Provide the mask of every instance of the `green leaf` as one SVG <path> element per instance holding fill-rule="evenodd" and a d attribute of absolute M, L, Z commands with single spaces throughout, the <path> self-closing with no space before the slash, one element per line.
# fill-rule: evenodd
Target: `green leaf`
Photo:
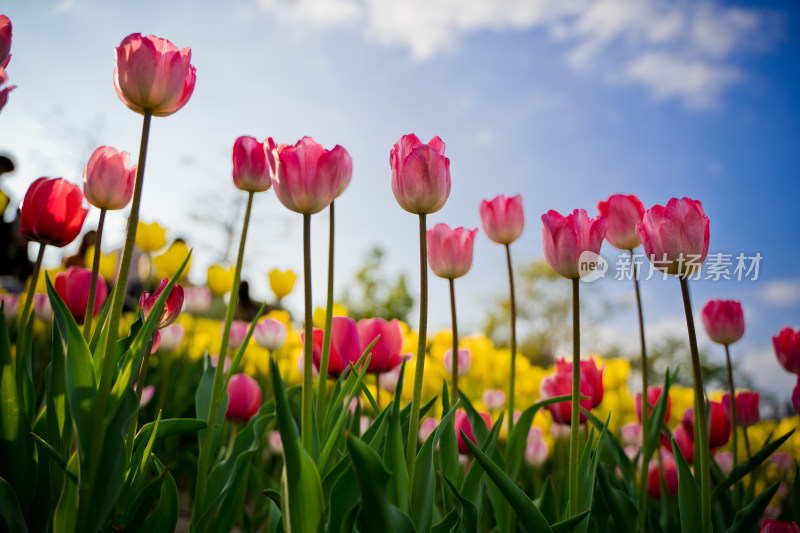
<path fill-rule="evenodd" d="M 15 361 L 17 390 L 21 392 L 23 412 L 27 419 L 29 427 L 33 422 L 36 408 L 34 394 L 32 376 L 32 361 L 33 323 L 34 315 L 31 313 L 23 330 L 18 331 L 16 356 Z"/>
<path fill-rule="evenodd" d="M 795 522 L 800 523 L 800 468 L 795 461 L 795 475 L 792 490 L 792 506 L 791 508 L 792 518 Z"/>
<path fill-rule="evenodd" d="M 580 524 L 584 524 L 588 525 L 589 520 L 585 520 L 589 515 L 591 511 L 587 509 L 574 516 L 562 521 L 556 523 L 552 525 L 552 529 L 553 533 L 569 533 L 576 530 L 574 529 Z"/>
<path fill-rule="evenodd" d="M 517 421 L 513 426 L 507 442 L 504 459 L 505 463 L 505 471 L 511 479 L 515 480 L 519 470 L 527 443 L 528 435 L 536 413 L 543 407 L 547 405 L 571 399 L 571 395 L 565 395 L 546 399 L 535 403 L 523 411 Z"/>
<path fill-rule="evenodd" d="M 46 371 L 46 388 L 45 392 L 46 412 L 46 434 L 49 442 L 58 453 L 65 458 L 69 455 L 73 439 L 73 423 L 67 400 L 66 379 L 66 362 L 60 335 L 57 324 L 54 324 L 51 339 L 51 359 Z M 64 470 L 51 464 L 49 468 L 53 500 L 61 492 L 65 475 Z"/>
<path fill-rule="evenodd" d="M 407 513 L 409 509 L 409 481 L 405 458 L 405 453 L 401 431 L 400 410 L 401 394 L 395 394 L 391 407 L 391 411 L 389 415 L 389 424 L 384 451 L 383 460 L 386 466 L 392 474 L 388 488 L 388 496 L 389 502 Z M 396 390 L 402 391 L 405 362 L 405 358 L 402 362 Z"/>
<path fill-rule="evenodd" d="M 53 519 L 53 533 L 74 533 L 76 524 L 78 505 L 78 494 L 77 485 L 68 480 L 65 484 L 60 498 L 56 506 Z M 75 477 L 78 477 L 79 467 L 78 452 L 76 451 L 71 456 L 67 466 L 67 471 Z"/>
<path fill-rule="evenodd" d="M 455 509 L 459 516 L 463 533 L 478 533 L 479 529 L 479 523 L 478 510 L 472 502 L 465 498 L 451 482 L 445 476 L 440 476 L 452 497 L 455 504 Z"/>
<path fill-rule="evenodd" d="M 158 426 L 156 437 L 157 439 L 169 436 L 197 431 L 205 428 L 206 420 L 191 418 L 175 418 L 169 419 L 161 420 Z M 134 448 L 138 447 L 141 443 L 149 439 L 156 422 L 150 422 L 143 425 L 139 430 L 135 438 Z"/>
<path fill-rule="evenodd" d="M 534 502 L 548 522 L 552 524 L 557 522 L 559 514 L 557 500 L 552 478 L 549 474 L 539 495 L 539 496 Z"/>
<path fill-rule="evenodd" d="M 615 466 L 619 467 L 623 475 L 623 479 L 626 481 L 629 494 L 636 494 L 635 483 L 637 476 L 635 465 L 626 454 L 623 447 L 617 438 L 611 433 L 607 433 L 605 441 L 612 455 Z M 604 424 L 595 416 L 590 412 L 582 408 L 581 411 L 587 418 L 597 429 L 602 431 Z"/>
<path fill-rule="evenodd" d="M 725 533 L 745 533 L 753 531 L 756 529 L 761 518 L 770 501 L 778 490 L 779 483 L 775 482 L 769 487 L 755 498 L 752 502 L 737 513 L 733 524 Z"/>
<path fill-rule="evenodd" d="M 673 377 L 670 374 L 669 370 L 667 370 L 665 377 L 661 395 L 653 410 L 648 416 L 648 429 L 647 439 L 644 443 L 641 460 L 649 464 L 650 459 L 659 446 L 660 437 L 664 418 L 667 412 L 669 397 L 669 390 L 671 386 Z"/>
<path fill-rule="evenodd" d="M 107 335 L 107 317 L 112 306 L 113 298 L 107 298 L 99 315 L 93 322 L 94 326 L 89 344 L 90 352 L 95 354 L 98 346 L 105 346 Z M 99 381 L 102 369 L 102 357 L 96 359 L 95 364 L 95 377 Z"/>
<path fill-rule="evenodd" d="M 271 489 L 267 489 L 262 492 L 266 496 L 275 503 L 278 508 L 282 507 L 281 506 L 281 496 L 279 492 L 275 490 Z"/>
<path fill-rule="evenodd" d="M 611 415 L 609 414 L 606 423 L 601 432 L 596 444 L 592 446 L 594 431 L 593 427 L 588 443 L 585 447 L 578 466 L 578 476 L 580 481 L 578 489 L 578 513 L 589 511 L 593 505 L 594 489 L 598 466 L 600 462 L 599 457 L 601 453 Z M 584 521 L 579 521 L 575 528 L 576 533 L 584 533 L 588 530 L 589 520 Z"/>
<path fill-rule="evenodd" d="M 487 474 L 503 493 L 517 514 L 520 522 L 520 526 L 529 531 L 544 532 L 552 532 L 551 528 L 547 521 L 539 510 L 522 490 L 469 439 L 462 432 L 462 438 L 480 466 L 484 469 Z"/>
<path fill-rule="evenodd" d="M 439 450 L 439 467 L 443 475 L 449 479 L 454 484 L 458 482 L 459 466 L 459 456 L 456 436 L 454 426 L 454 415 L 445 420 L 445 414 L 451 411 L 450 398 L 447 381 L 443 379 L 443 388 L 441 397 L 442 407 L 442 417 L 439 426 L 443 428 Z"/>
<path fill-rule="evenodd" d="M 142 531 L 144 522 L 150 510 L 157 499 L 163 484 L 163 479 L 159 476 L 149 481 L 135 497 L 131 503 L 124 522 L 127 530 L 134 531 Z"/>
<path fill-rule="evenodd" d="M 360 500 L 360 495 L 354 469 L 351 467 L 349 455 L 347 457 L 347 469 L 337 479 L 333 489 L 330 494 L 329 506 L 329 518 L 327 524 L 326 531 L 331 532 L 348 533 L 353 530 L 352 525 L 346 525 L 348 521 L 347 518 L 354 509 L 356 509 Z"/>
<path fill-rule="evenodd" d="M 157 471 L 163 480 L 157 506 L 150 514 L 144 523 L 142 530 L 151 533 L 171 533 L 175 531 L 177 526 L 179 507 L 179 496 L 177 486 L 172 475 L 164 465 L 154 456 L 153 458 Z"/>
<path fill-rule="evenodd" d="M 54 461 L 63 471 L 69 475 L 67 471 L 67 459 L 63 456 L 41 437 L 35 433 L 31 433 L 31 435 L 35 440 L 40 451 L 44 452 L 51 457 Z M 75 483 L 79 482 L 76 476 L 69 477 Z"/>
<path fill-rule="evenodd" d="M 607 468 L 604 463 L 598 470 L 598 478 L 603 495 L 607 503 L 608 510 L 618 531 L 636 531 L 637 527 L 636 520 L 638 515 L 636 507 L 634 503 L 626 493 L 612 486 Z"/>
<path fill-rule="evenodd" d="M 449 513 L 438 523 L 431 528 L 431 533 L 452 533 L 457 531 L 457 527 L 460 523 L 460 519 L 458 513 L 454 510 Z"/>
<path fill-rule="evenodd" d="M 486 427 L 484 421 L 479 415 L 477 421 L 470 420 L 472 428 L 477 440 L 480 444 L 480 450 L 489 457 L 493 455 L 495 448 L 497 438 L 503 422 L 504 414 L 502 412 L 489 433 Z M 480 510 L 481 506 L 481 497 L 483 485 L 483 477 L 484 469 L 474 461 L 464 479 L 461 489 L 461 494 L 466 498 L 475 503 L 477 509 Z M 502 458 L 498 455 L 495 459 L 501 463 L 495 463 L 501 470 L 505 468 L 502 462 Z M 484 439 L 479 441 L 478 433 L 484 433 Z M 476 431 L 476 426 L 482 427 L 483 431 Z"/>
<path fill-rule="evenodd" d="M 681 525 L 681 530 L 685 533 L 696 531 L 698 526 L 702 522 L 701 500 L 700 489 L 681 451 L 673 437 L 672 442 L 672 448 L 677 468 L 678 478 L 678 497 Z"/>
<path fill-rule="evenodd" d="M 23 516 L 16 493 L 12 487 L 0 476 L 0 518 L 2 518 L 5 524 L 5 530 L 21 533 L 27 533 L 28 529 Z"/>
<path fill-rule="evenodd" d="M 207 420 L 209 411 L 215 373 L 215 367 L 212 365 L 210 356 L 206 353 L 204 356 L 204 366 L 202 375 L 197 390 L 195 400 L 195 414 L 197 419 L 203 420 Z M 220 431 L 227 410 L 228 400 L 227 392 L 225 391 L 220 400 L 216 422 L 213 429 L 214 433 L 214 437 L 212 443 L 212 449 L 216 449 Z M 198 431 L 198 445 L 202 445 L 204 434 L 207 429 L 202 429 Z"/>
<path fill-rule="evenodd" d="M 733 485 L 760 465 L 765 460 L 791 436 L 795 430 L 794 429 L 777 439 L 765 445 L 751 457 L 733 469 L 727 479 L 715 487 L 712 497 L 716 496 L 720 491 Z"/>

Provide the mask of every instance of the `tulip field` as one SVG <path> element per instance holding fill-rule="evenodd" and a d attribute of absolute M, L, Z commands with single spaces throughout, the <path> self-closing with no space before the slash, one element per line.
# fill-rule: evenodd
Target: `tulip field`
<path fill-rule="evenodd" d="M 99 146 L 86 162 L 82 186 L 59 178 L 32 179 L 19 211 L 19 231 L 38 258 L 21 292 L 0 291 L 0 514 L 0 532 L 66 532 L 453 532 L 800 532 L 800 378 L 789 399 L 797 414 L 781 419 L 761 418 L 759 391 L 736 388 L 730 355 L 745 332 L 746 316 L 737 298 L 699 302 L 692 299 L 692 279 L 709 253 L 710 221 L 700 199 L 669 198 L 646 209 L 637 196 L 617 194 L 598 200 L 597 211 L 526 213 L 521 196 L 499 195 L 481 202 L 479 230 L 428 222 L 451 197 L 451 174 L 444 140 L 404 134 L 387 151 L 386 185 L 419 233 L 419 248 L 406 251 L 419 259 L 418 323 L 377 317 L 352 319 L 333 290 L 336 220 L 336 199 L 347 191 L 354 170 L 351 156 L 342 145 L 328 149 L 307 136 L 289 144 L 245 136 L 232 140 L 232 184 L 248 202 L 240 214 L 236 265 L 209 268 L 207 285 L 190 285 L 186 276 L 195 243 L 179 241 L 167 247 L 163 227 L 139 220 L 151 121 L 180 111 L 192 96 L 197 76 L 190 51 L 159 37 L 130 34 L 115 48 L 114 89 L 123 104 L 142 117 L 140 152 L 134 157 L 109 146 Z M 639 315 L 629 320 L 639 339 L 637 371 L 626 358 L 581 355 L 581 287 L 604 243 L 632 255 L 639 248 L 681 295 L 684 307 L 691 387 L 674 384 L 675 368 L 655 382 L 637 275 L 631 277 Z M 544 259 L 570 293 L 571 354 L 542 367 L 519 348 L 517 329 L 519 297 L 511 251 L 526 225 L 542 233 Z M 249 241 L 254 194 L 272 194 L 303 223 L 303 272 L 270 271 L 271 299 L 249 312 L 240 296 L 243 261 L 257 244 Z M 455 281 L 470 272 L 477 232 L 485 233 L 506 267 L 495 273 L 509 289 L 509 342 L 497 346 L 487 335 L 459 332 Z M 312 243 L 315 254 L 328 256 L 328 285 L 313 290 L 325 296 L 326 307 L 312 307 L 311 217 L 329 217 L 329 241 Z M 800 331 L 775 324 L 773 364 L 800 375 Z M 725 357 L 728 384 L 722 391 L 708 388 L 698 349 L 698 338 L 709 338 Z M 73 265 L 49 271 L 41 266 L 46 247 L 64 248 L 90 229 L 96 231 L 94 242 Z M 451 328 L 428 330 L 429 284 L 433 279 L 449 285 Z M 124 245 L 114 254 L 102 251 L 106 211 L 129 209 Z M 0 14 L 0 87 L 13 78 L 11 20 Z M 281 303 L 290 294 L 303 294 L 303 314 L 292 315 Z M 0 110 L 15 103 L 12 84 L 0 89 Z M 97 228 L 85 223 L 90 209 L 100 212 Z"/>

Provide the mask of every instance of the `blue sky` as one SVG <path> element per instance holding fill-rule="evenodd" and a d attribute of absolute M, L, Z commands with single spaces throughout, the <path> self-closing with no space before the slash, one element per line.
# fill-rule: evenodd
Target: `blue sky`
<path fill-rule="evenodd" d="M 200 281 L 225 244 L 214 224 L 198 222 L 194 215 L 241 224 L 243 194 L 232 186 L 230 155 L 234 138 L 244 134 L 290 143 L 307 134 L 328 147 L 341 143 L 354 159 L 353 182 L 337 203 L 337 293 L 343 291 L 373 244 L 384 246 L 388 271 L 407 273 L 412 287 L 418 285 L 417 221 L 397 205 L 391 193 L 388 151 L 401 135 L 415 131 L 424 141 L 437 134 L 446 142 L 453 183 L 449 202 L 429 222 L 479 227 L 479 201 L 503 193 L 524 195 L 527 229 L 513 251 L 519 263 L 541 257 L 541 214 L 552 208 L 563 213 L 582 207 L 595 214 L 597 201 L 615 193 L 638 194 L 647 207 L 681 195 L 701 200 L 711 221 L 711 252 L 762 254 L 758 281 L 693 283 L 695 312 L 710 298 L 741 299 L 749 326 L 745 338 L 733 349 L 734 357 L 776 394 L 787 394 L 794 381 L 775 362 L 769 337 L 785 325 L 800 327 L 800 232 L 795 213 L 800 191 L 800 48 L 797 4 L 780 2 L 749 3 L 576 0 L 234 0 L 221 7 L 219 2 L 102 2 L 98 0 L 7 2 L 2 9 L 15 25 L 8 81 L 17 85 L 0 117 L 0 151 L 13 156 L 19 168 L 0 185 L 18 201 L 37 176 L 62 176 L 77 184 L 89 155 L 100 144 L 137 154 L 142 119 L 119 102 L 112 86 L 114 48 L 129 33 L 153 34 L 192 49 L 198 80 L 192 100 L 174 116 L 153 120 L 141 218 L 168 226 L 170 238 L 185 237 L 197 247 L 191 278 Z M 283 208 L 270 191 L 257 197 L 244 268 L 256 297 L 267 297 L 266 271 L 274 267 L 301 270 L 301 217 Z M 463 331 L 478 330 L 487 300 L 506 290 L 503 249 L 478 235 L 473 271 L 457 284 Z M 685 332 L 677 280 L 644 283 L 648 335 Z M 316 215 L 313 230 L 315 303 L 323 304 L 327 215 Z M 449 327 L 447 284 L 431 278 L 431 328 Z M 626 340 L 635 354 L 635 311 L 629 307 L 630 323 L 616 321 L 600 332 L 609 338 Z M 582 291 L 585 298 L 625 297 L 629 285 L 606 280 Z M 124 230 L 124 213 L 109 217 L 108 246 L 120 245 Z M 299 312 L 302 299 L 298 291 L 288 303 Z M 45 261 L 57 263 L 60 255 L 51 250 Z M 612 257 L 615 252 L 606 244 L 602 254 Z"/>

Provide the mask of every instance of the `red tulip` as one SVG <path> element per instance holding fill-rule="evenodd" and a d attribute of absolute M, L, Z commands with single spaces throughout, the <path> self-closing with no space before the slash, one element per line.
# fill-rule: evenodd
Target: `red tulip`
<path fill-rule="evenodd" d="M 438 136 L 431 139 L 427 144 L 423 144 L 415 134 L 406 134 L 390 149 L 390 164 L 392 172 L 391 185 L 395 198 L 402 208 L 414 214 L 429 214 L 440 210 L 448 199 L 451 187 L 450 168 L 450 161 L 445 155 L 445 144 Z"/>
<path fill-rule="evenodd" d="M 452 229 L 446 224 L 441 223 L 436 225 L 431 229 L 427 231 L 427 255 L 430 268 L 437 276 L 448 279 L 454 279 L 464 276 L 472 266 L 474 243 L 475 236 L 478 230 L 468 230 L 462 227 Z"/>
<path fill-rule="evenodd" d="M 129 166 L 129 154 L 125 152 L 120 152 L 111 147 L 101 146 L 94 151 L 84 171 L 84 193 L 88 201 L 96 207 L 111 210 L 123 209 L 130 201 L 132 197 L 137 166 Z"/>
<path fill-rule="evenodd" d="M 503 195 L 499 195 L 490 201 L 482 200 L 480 207 L 480 214 L 482 226 L 485 234 L 493 241 L 499 244 L 511 244 L 519 238 L 524 228 L 524 215 L 522 203 L 522 197 L 518 195 L 508 198 Z"/>
<path fill-rule="evenodd" d="M 91 281 L 91 270 L 78 267 L 70 267 L 65 271 L 57 274 L 54 281 L 54 288 L 78 323 L 83 323 L 85 317 Z M 93 316 L 97 315 L 104 304 L 108 294 L 107 286 L 102 276 L 98 275 L 96 293 L 93 312 Z"/>
<path fill-rule="evenodd" d="M 676 465 L 674 459 L 666 457 L 663 461 L 663 474 L 665 483 L 670 496 L 677 494 L 678 488 L 678 477 Z M 661 484 L 659 464 L 658 461 L 652 461 L 649 466 L 647 484 L 648 493 L 655 498 L 660 498 L 661 494 Z"/>
<path fill-rule="evenodd" d="M 772 337 L 774 347 L 778 361 L 784 369 L 791 373 L 800 374 L 800 330 L 795 331 L 787 325 L 777 335 Z"/>
<path fill-rule="evenodd" d="M 457 439 L 459 454 L 469 454 L 470 452 L 461 434 L 462 430 L 469 440 L 476 444 L 477 444 L 469 418 L 466 412 L 460 410 L 455 413 L 454 425 Z M 486 425 L 487 429 L 489 429 L 491 425 L 491 418 L 490 414 L 483 412 L 478 413 Z"/>
<path fill-rule="evenodd" d="M 191 52 L 190 48 L 179 49 L 169 41 L 152 36 L 143 37 L 137 32 L 126 37 L 116 49 L 116 63 L 114 77 L 115 88 L 119 97 L 127 107 L 140 114 L 144 114 L 145 110 L 150 110 L 154 116 L 167 116 L 176 112 L 187 103 L 193 92 L 196 79 L 196 69 L 191 63 Z"/>
<path fill-rule="evenodd" d="M 645 212 L 644 206 L 637 196 L 631 195 L 614 194 L 605 201 L 600 201 L 597 206 L 598 212 L 608 220 L 608 230 L 605 239 L 613 246 L 622 250 L 631 250 L 638 247 L 641 243 L 636 233 L 636 225 L 641 222 Z"/>
<path fill-rule="evenodd" d="M 251 136 L 242 136 L 236 139 L 233 148 L 233 177 L 234 185 L 241 190 L 251 192 L 262 192 L 268 190 L 271 186 L 271 170 L 267 156 L 268 142 L 261 143 Z"/>
<path fill-rule="evenodd" d="M 261 388 L 256 380 L 245 374 L 234 374 L 229 380 L 227 389 L 229 401 L 226 414 L 226 418 L 230 420 L 236 419 L 246 422 L 254 415 L 258 412 L 261 402 L 262 393 Z"/>
<path fill-rule="evenodd" d="M 559 371 L 557 365 L 555 373 L 545 376 L 540 383 L 540 393 L 541 399 L 549 398 L 557 396 L 568 395 L 572 393 L 572 373 L 570 364 L 570 371 Z M 570 425 L 572 409 L 571 406 L 571 400 L 564 401 L 548 405 L 547 407 L 556 423 Z M 584 372 L 581 372 L 580 387 L 580 394 L 589 398 L 580 401 L 580 406 L 585 409 L 589 410 L 593 408 L 594 391 L 590 380 L 586 379 Z M 581 411 L 580 416 L 580 422 L 583 423 L 587 419 Z M 600 395 L 602 399 L 602 390 Z"/>
<path fill-rule="evenodd" d="M 579 259 L 582 253 L 588 251 L 598 254 L 607 228 L 607 220 L 601 216 L 596 219 L 589 218 L 585 210 L 577 209 L 571 215 L 563 216 L 552 209 L 542 216 L 543 226 L 542 233 L 545 258 L 549 266 L 560 275 L 567 278 L 574 279 L 579 277 Z"/>
<path fill-rule="evenodd" d="M 727 345 L 734 343 L 741 339 L 744 333 L 745 328 L 743 312 L 740 302 L 731 300 L 710 300 L 705 306 L 702 311 L 702 318 L 705 329 L 709 337 L 712 341 L 720 344 Z"/>
<path fill-rule="evenodd" d="M 593 357 L 580 360 L 580 378 L 581 382 L 587 382 L 591 391 L 591 408 L 599 406 L 602 401 L 604 393 L 603 381 L 602 380 L 603 368 L 598 368 Z M 556 373 L 568 374 L 571 378 L 573 366 L 572 361 L 565 358 L 557 358 L 555 362 Z"/>
<path fill-rule="evenodd" d="M 692 463 L 694 455 L 693 432 L 693 426 L 691 435 L 687 431 L 685 426 L 682 421 L 672 432 L 672 435 L 687 463 Z M 668 439 L 666 440 L 662 438 L 662 444 L 672 452 L 672 447 L 671 443 Z"/>
<path fill-rule="evenodd" d="M 157 323 L 157 328 L 161 329 L 175 322 L 182 309 L 184 300 L 184 293 L 183 289 L 180 285 L 175 284 L 166 299 L 162 313 Z M 152 295 L 146 291 L 140 296 L 139 307 L 143 312 L 146 320 L 167 285 L 170 280 L 163 278 L 158 288 Z"/>
<path fill-rule="evenodd" d="M 341 316 L 334 316 L 332 320 L 331 341 L 329 357 L 328 376 L 336 379 L 340 374 L 348 369 L 351 362 L 355 364 L 362 354 L 362 346 L 356 322 L 352 318 Z M 314 365 L 319 371 L 324 333 L 322 329 L 313 328 L 313 359 Z M 304 335 L 300 335 L 304 342 Z"/>
<path fill-rule="evenodd" d="M 5 15 L 0 15 L 0 66 L 4 67 L 9 57 L 12 38 L 12 25 L 10 19 Z"/>
<path fill-rule="evenodd" d="M 402 353 L 403 341 L 401 328 L 398 320 L 387 321 L 381 318 L 371 318 L 358 321 L 357 328 L 361 345 L 365 348 L 377 337 L 379 338 L 371 350 L 371 358 L 367 372 L 379 374 L 392 370 L 402 362 Z"/>
<path fill-rule="evenodd" d="M 83 196 L 79 187 L 60 178 L 51 179 L 45 178 L 39 178 L 30 185 L 21 206 L 20 221 L 22 234 L 27 240 L 60 247 L 66 246 L 76 238 L 81 229 L 88 212 L 83 206 Z"/>
<path fill-rule="evenodd" d="M 336 198 L 343 183 L 349 183 L 352 172 L 352 159 L 344 148 L 338 145 L 328 151 L 309 137 L 304 137 L 293 146 L 283 145 L 276 146 L 271 138 L 267 140 L 267 155 L 272 171 L 272 181 L 278 198 L 284 206 L 293 211 L 305 214 L 317 213 L 329 205 Z"/>
<path fill-rule="evenodd" d="M 740 427 L 748 427 L 757 423 L 760 421 L 759 404 L 759 392 L 740 391 L 735 394 L 735 398 L 737 423 Z M 721 403 L 727 417 L 730 419 L 730 393 L 724 393 Z"/>
<path fill-rule="evenodd" d="M 671 198 L 666 206 L 655 205 L 646 211 L 642 221 L 636 227 L 637 234 L 643 245 L 646 254 L 655 268 L 669 274 L 681 276 L 690 274 L 696 270 L 706 257 L 709 245 L 709 221 L 700 202 L 685 197 L 681 199 Z"/>
<path fill-rule="evenodd" d="M 800 526 L 798 526 L 797 522 L 791 521 L 782 521 L 770 518 L 761 522 L 759 533 L 800 533 Z"/>
<path fill-rule="evenodd" d="M 647 413 L 651 417 L 653 409 L 660 399 L 663 389 L 661 386 L 650 386 L 647 390 L 647 401 L 649 405 Z M 642 405 L 642 393 L 636 393 L 635 398 L 635 407 L 638 419 L 641 423 Z M 669 420 L 671 408 L 671 397 L 667 396 L 667 407 L 665 413 L 664 420 L 665 424 Z"/>
<path fill-rule="evenodd" d="M 798 376 L 798 380 L 793 390 L 791 398 L 792 400 L 792 404 L 797 414 L 800 415 L 800 376 Z"/>
<path fill-rule="evenodd" d="M 722 402 L 709 401 L 709 447 L 713 449 L 723 446 L 728 442 L 731 432 L 731 423 L 721 403 Z M 686 431 L 688 436 L 694 441 L 694 419 L 693 408 L 687 408 L 682 418 L 681 423 Z"/>
<path fill-rule="evenodd" d="M 4 108 L 7 103 L 10 92 L 17 87 L 12 85 L 13 86 L 8 86 L 4 88 L 0 89 L 0 111 Z M 3 69 L 0 69 L 0 72 L 3 72 Z M 5 77 L 4 72 L 2 77 Z"/>

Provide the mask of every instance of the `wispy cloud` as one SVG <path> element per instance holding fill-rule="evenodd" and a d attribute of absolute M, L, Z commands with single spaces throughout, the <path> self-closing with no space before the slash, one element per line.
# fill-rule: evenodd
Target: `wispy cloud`
<path fill-rule="evenodd" d="M 765 303 L 777 306 L 786 306 L 797 305 L 800 301 L 800 281 L 796 280 L 776 280 L 766 283 L 763 287 L 761 293 L 761 297 Z"/>
<path fill-rule="evenodd" d="M 366 39 L 385 45 L 406 47 L 415 60 L 424 61 L 452 51 L 468 36 L 482 31 L 516 31 L 538 29 L 545 31 L 550 38 L 566 45 L 565 62 L 574 70 L 592 74 L 607 82 L 642 86 L 654 101 L 675 100 L 690 108 L 706 108 L 718 105 L 724 91 L 747 77 L 741 62 L 742 55 L 764 52 L 780 38 L 783 26 L 780 14 L 768 10 L 725 5 L 717 1 L 609 0 L 258 0 L 262 8 L 290 20 L 319 27 L 341 27 L 361 28 Z"/>

